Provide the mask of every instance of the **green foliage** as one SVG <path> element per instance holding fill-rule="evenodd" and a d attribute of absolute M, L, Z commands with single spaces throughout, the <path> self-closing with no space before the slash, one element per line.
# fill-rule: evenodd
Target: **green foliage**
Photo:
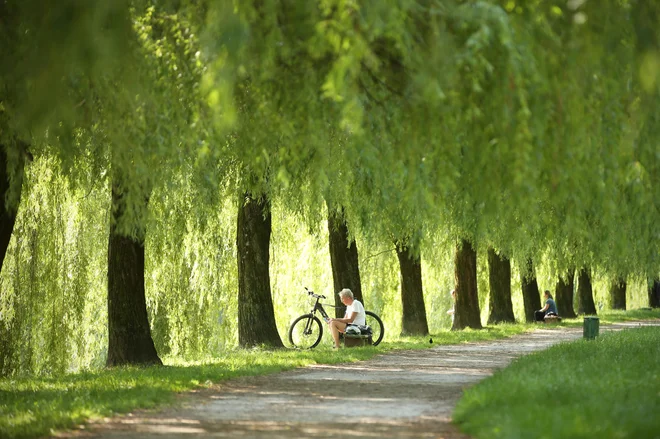
<path fill-rule="evenodd" d="M 86 192 L 70 188 L 58 171 L 57 160 L 41 158 L 28 166 L 21 208 L 0 281 L 2 285 L 0 339 L 4 374 L 30 373 L 47 374 L 99 368 L 105 364 L 107 342 L 106 267 L 109 218 L 109 193 L 104 183 Z M 158 352 L 165 356 L 195 360 L 211 355 L 218 356 L 237 343 L 237 292 L 235 234 L 236 205 L 228 201 L 214 209 L 200 209 L 198 188 L 183 176 L 168 188 L 155 188 L 149 207 L 153 219 L 146 240 L 146 294 L 152 332 Z M 306 286 L 330 298 L 326 301 L 333 304 L 327 226 L 323 221 L 311 230 L 301 216 L 292 214 L 278 201 L 273 206 L 273 235 L 271 245 L 271 277 L 277 326 L 284 341 L 293 318 L 309 311 L 311 303 L 302 290 Z M 380 315 L 386 326 L 386 341 L 394 341 L 401 330 L 401 309 L 398 262 L 392 244 L 357 235 L 365 306 Z M 441 234 L 423 246 L 422 262 L 423 283 L 430 331 L 435 334 L 449 328 L 451 320 L 446 311 L 452 307 L 449 291 L 454 287 L 453 260 L 454 245 Z M 646 281 L 630 280 L 628 290 L 629 308 L 646 306 Z M 596 305 L 607 309 L 609 301 L 607 273 L 596 273 L 593 280 Z M 549 264 L 542 260 L 538 262 L 537 274 L 541 290 L 554 288 L 556 277 Z M 484 322 L 488 312 L 487 266 L 481 260 L 479 276 L 480 298 Z M 514 267 L 512 290 L 514 307 L 518 320 L 523 321 L 523 308 L 518 276 Z M 326 330 L 324 344 L 331 343 Z"/>
<path fill-rule="evenodd" d="M 108 197 L 106 191 L 93 189 L 85 193 L 80 190 L 70 190 L 66 180 L 58 174 L 59 167 L 56 159 L 42 159 L 28 167 L 22 204 L 18 214 L 13 237 L 4 264 L 0 281 L 2 293 L 0 303 L 1 346 L 0 359 L 3 374 L 19 371 L 26 373 L 61 373 L 71 370 L 101 366 L 107 338 L 106 332 L 105 279 L 107 253 L 107 219 Z"/>
<path fill-rule="evenodd" d="M 615 0 L 555 4 L 551 2 L 363 0 L 201 2 L 145 0 L 105 4 L 66 0 L 42 11 L 34 0 L 0 2 L 0 143 L 7 149 L 14 181 L 19 158 L 18 139 L 26 142 L 36 159 L 28 167 L 22 204 L 2 276 L 0 338 L 3 373 L 77 370 L 103 364 L 105 332 L 106 235 L 110 226 L 109 186 L 114 185 L 122 194 L 120 231 L 147 240 L 147 304 L 158 351 L 191 359 L 235 344 L 236 301 L 235 196 L 247 190 L 266 194 L 273 203 L 272 284 L 279 332 L 309 306 L 301 292 L 303 285 L 330 296 L 330 272 L 327 251 L 326 206 L 343 206 L 351 235 L 358 241 L 366 306 L 382 316 L 388 336 L 400 332 L 399 272 L 392 241 L 422 254 L 425 293 L 431 331 L 447 328 L 455 240 L 466 237 L 480 250 L 479 297 L 483 316 L 487 315 L 487 289 L 482 250 L 491 246 L 513 260 L 515 316 L 523 319 L 517 265 L 531 256 L 536 264 L 541 289 L 553 289 L 558 274 L 570 267 L 592 267 L 596 302 L 608 308 L 607 283 L 612 276 L 629 276 L 631 306 L 644 306 L 646 281 L 660 273 L 658 207 L 660 200 L 658 65 L 657 5 Z M 16 186 L 7 200 L 18 200 Z"/>
<path fill-rule="evenodd" d="M 561 344 L 516 360 L 510 366 L 466 391 L 452 416 L 464 432 L 478 438 L 626 437 L 653 437 L 660 426 L 656 413 L 659 408 L 658 395 L 660 388 L 657 367 L 660 355 L 657 344 L 660 328 L 651 327 L 603 334 L 594 341 L 583 340 Z"/>

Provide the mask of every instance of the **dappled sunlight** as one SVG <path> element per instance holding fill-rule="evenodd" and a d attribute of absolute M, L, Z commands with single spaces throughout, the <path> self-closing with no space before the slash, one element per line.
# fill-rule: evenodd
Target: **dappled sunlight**
<path fill-rule="evenodd" d="M 79 436 L 91 434 L 105 438 L 179 438 L 209 436 L 218 437 L 262 437 L 266 438 L 317 437 L 409 438 L 428 437 L 464 438 L 451 423 L 453 410 L 463 391 L 511 363 L 513 359 L 555 345 L 582 338 L 581 328 L 557 326 L 492 342 L 477 342 L 439 346 L 430 349 L 400 351 L 378 356 L 370 360 L 349 364 L 319 365 L 263 376 L 243 377 L 226 382 L 214 390 L 208 390 L 191 395 L 178 407 L 156 412 L 140 412 L 92 423 L 84 429 L 70 434 Z M 627 322 L 623 324 L 601 326 L 603 333 L 637 327 L 640 322 Z"/>

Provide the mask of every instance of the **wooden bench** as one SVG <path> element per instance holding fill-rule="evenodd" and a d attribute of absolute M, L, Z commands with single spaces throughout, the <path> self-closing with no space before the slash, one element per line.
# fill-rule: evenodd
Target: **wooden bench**
<path fill-rule="evenodd" d="M 348 334 L 344 334 L 344 345 L 346 348 L 353 347 L 359 347 L 367 345 L 367 346 L 372 344 L 372 335 L 362 335 Z"/>
<path fill-rule="evenodd" d="M 549 315 L 551 316 L 545 316 L 544 319 L 544 323 L 547 324 L 556 324 L 560 322 L 561 322 L 562 318 L 558 316 L 554 315 Z"/>

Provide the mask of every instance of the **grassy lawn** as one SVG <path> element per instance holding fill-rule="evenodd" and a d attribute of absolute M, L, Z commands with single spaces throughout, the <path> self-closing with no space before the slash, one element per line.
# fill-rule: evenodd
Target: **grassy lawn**
<path fill-rule="evenodd" d="M 163 359 L 167 366 L 142 368 L 120 368 L 48 377 L 21 377 L 0 380 L 0 438 L 28 438 L 42 436 L 58 429 L 71 428 L 89 419 L 108 416 L 117 413 L 125 413 L 138 408 L 151 408 L 162 405 L 173 404 L 176 393 L 207 387 L 234 377 L 266 374 L 314 364 L 329 364 L 366 360 L 378 354 L 400 349 L 421 349 L 443 344 L 490 340 L 511 336 L 529 330 L 529 325 L 500 325 L 480 331 L 443 332 L 432 336 L 433 344 L 429 343 L 429 338 L 399 338 L 378 346 L 334 351 L 328 344 L 313 350 L 230 350 L 221 358 L 211 358 L 203 362 L 187 363 L 173 359 Z"/>
<path fill-rule="evenodd" d="M 138 408 L 150 408 L 174 403 L 176 393 L 208 387 L 234 377 L 267 374 L 315 364 L 329 364 L 366 360 L 376 355 L 399 349 L 422 349 L 444 344 L 494 340 L 533 330 L 535 325 L 516 324 L 491 326 L 484 330 L 446 331 L 432 335 L 433 343 L 429 343 L 429 337 L 419 338 L 408 337 L 398 338 L 388 337 L 388 341 L 379 346 L 333 351 L 327 343 L 314 350 L 303 351 L 286 349 L 273 351 L 256 349 L 228 351 L 222 358 L 210 358 L 200 362 L 186 362 L 173 358 L 165 358 L 166 367 L 132 368 L 121 368 L 47 377 L 19 377 L 0 379 L 0 438 L 27 438 L 43 436 L 54 431 L 73 427 L 90 419 L 109 416 L 116 413 L 125 413 Z M 631 319 L 660 318 L 660 311 L 637 314 Z M 611 321 L 627 320 L 630 314 L 619 313 Z M 600 323 L 609 321 L 604 315 Z M 566 325 L 579 324 L 577 320 Z"/>
<path fill-rule="evenodd" d="M 603 334 L 594 341 L 582 340 L 556 345 L 546 350 L 517 359 L 509 366 L 467 391 L 454 411 L 454 419 L 462 431 L 477 438 L 649 438 L 660 437 L 660 327 L 647 327 Z M 604 316 L 606 321 L 612 317 Z"/>
<path fill-rule="evenodd" d="M 601 327 L 603 325 L 620 322 L 644 320 L 656 319 L 660 319 L 660 309 L 650 310 L 652 309 L 636 309 L 627 311 L 617 310 L 601 310 L 598 314 Z M 576 319 L 563 319 L 561 325 L 572 326 L 578 326 L 582 327 L 583 323 L 583 317 L 581 316 Z"/>

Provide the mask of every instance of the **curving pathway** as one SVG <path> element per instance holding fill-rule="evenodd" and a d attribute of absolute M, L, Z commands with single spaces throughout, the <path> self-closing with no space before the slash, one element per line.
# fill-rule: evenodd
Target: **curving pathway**
<path fill-rule="evenodd" d="M 330 366 L 319 365 L 266 376 L 241 378 L 226 382 L 213 389 L 186 396 L 181 406 L 157 411 L 142 411 L 96 422 L 57 437 L 94 437 L 112 439 L 144 438 L 157 439 L 209 437 L 218 438 L 412 438 L 467 438 L 450 423 L 452 411 L 463 390 L 507 365 L 516 357 L 548 347 L 553 344 L 582 337 L 582 328 L 556 327 L 497 341 L 446 346 L 414 351 L 396 351 L 364 362 Z M 601 326 L 601 331 L 617 330 L 640 325 L 640 322 Z"/>

